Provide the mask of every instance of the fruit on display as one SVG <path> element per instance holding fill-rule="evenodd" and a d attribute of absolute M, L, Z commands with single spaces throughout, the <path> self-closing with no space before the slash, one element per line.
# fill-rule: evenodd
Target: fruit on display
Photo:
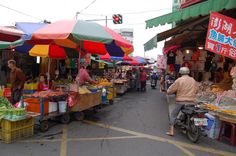
<path fill-rule="evenodd" d="M 31 94 L 31 96 L 36 97 L 46 98 L 47 97 L 53 97 L 65 95 L 65 93 L 60 91 L 53 91 L 47 90 L 49 91 L 43 91 L 37 92 L 33 94 Z"/>
<path fill-rule="evenodd" d="M 3 118 L 11 120 L 18 120 L 24 118 L 26 114 L 26 112 L 24 108 L 13 108 L 13 107 L 9 101 L 8 100 L 8 99 L 1 97 L 0 98 L 0 121 Z"/>
<path fill-rule="evenodd" d="M 98 83 L 95 85 L 99 87 L 108 86 L 112 86 L 112 83 L 107 80 L 106 78 L 98 78 L 97 81 Z"/>
<path fill-rule="evenodd" d="M 85 86 L 81 86 L 78 88 L 79 94 L 88 94 L 92 92 L 86 88 L 88 87 Z"/>
<path fill-rule="evenodd" d="M 3 97 L 0 97 L 0 109 L 6 108 L 4 109 L 11 108 L 12 108 L 12 106 L 10 102 L 8 101 L 9 100 Z"/>
<path fill-rule="evenodd" d="M 6 109 L 4 113 L 4 118 L 10 120 L 19 120 L 23 118 L 25 118 L 26 112 L 24 108 L 13 108 L 9 109 Z"/>

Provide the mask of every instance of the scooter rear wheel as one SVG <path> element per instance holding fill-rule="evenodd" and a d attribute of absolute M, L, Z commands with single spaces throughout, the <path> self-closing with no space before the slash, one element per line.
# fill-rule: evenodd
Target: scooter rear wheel
<path fill-rule="evenodd" d="M 190 140 L 194 143 L 195 143 L 199 140 L 200 136 L 200 131 L 201 131 L 199 127 L 195 126 L 194 122 L 192 121 L 190 121 L 189 128 L 187 130 L 187 136 L 189 139 Z"/>

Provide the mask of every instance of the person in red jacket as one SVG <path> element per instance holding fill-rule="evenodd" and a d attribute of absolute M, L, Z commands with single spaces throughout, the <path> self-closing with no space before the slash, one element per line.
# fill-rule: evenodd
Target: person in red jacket
<path fill-rule="evenodd" d="M 141 69 L 140 78 L 141 87 L 141 91 L 146 91 L 146 85 L 147 75 L 144 69 Z"/>
<path fill-rule="evenodd" d="M 40 74 L 38 86 L 38 91 L 44 91 L 49 89 L 49 85 L 47 81 L 47 76 L 44 74 Z"/>

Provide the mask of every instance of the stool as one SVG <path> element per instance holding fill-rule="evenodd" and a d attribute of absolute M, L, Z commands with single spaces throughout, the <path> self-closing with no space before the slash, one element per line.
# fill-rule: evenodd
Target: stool
<path fill-rule="evenodd" d="M 236 142 L 236 124 L 227 122 L 226 121 L 222 121 L 220 131 L 218 140 L 221 141 L 222 139 L 226 139 L 226 140 L 230 141 L 230 145 L 235 146 Z M 226 128 L 227 126 L 230 127 L 230 136 L 226 136 L 225 133 Z"/>

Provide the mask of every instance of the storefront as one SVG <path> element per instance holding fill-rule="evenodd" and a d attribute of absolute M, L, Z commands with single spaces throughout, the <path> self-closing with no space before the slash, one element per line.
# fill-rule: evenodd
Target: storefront
<path fill-rule="evenodd" d="M 166 73 L 176 72 L 177 74 L 180 66 L 186 66 L 190 68 L 192 77 L 199 82 L 200 89 L 196 97 L 197 101 L 205 104 L 204 107 L 208 109 L 210 114 L 214 115 L 214 126 L 210 129 L 207 130 L 208 136 L 215 139 L 224 135 L 225 125 L 232 125 L 236 123 L 236 106 L 234 82 L 235 51 L 234 42 L 235 36 L 227 34 L 231 31 L 235 30 L 235 26 L 234 22 L 228 22 L 226 18 L 230 18 L 235 21 L 236 17 L 236 1 L 230 0 L 223 1 L 217 0 L 208 0 L 182 9 L 178 11 L 168 14 L 146 21 L 147 28 L 150 28 L 168 23 L 176 22 L 177 26 L 164 32 L 158 34 L 144 45 L 145 49 L 148 50 L 156 46 L 155 41 L 159 42 L 160 41 L 165 40 L 164 53 L 163 57 L 166 58 Z M 210 14 L 212 11 L 220 13 L 220 17 L 216 16 L 210 18 Z M 222 29 L 225 33 L 221 31 L 216 31 L 210 27 L 211 25 L 218 30 Z M 234 129 L 232 127 L 230 134 L 233 134 Z M 229 136 L 229 140 L 233 141 L 233 137 Z M 225 18 L 220 18 L 222 14 Z M 173 102 L 172 98 L 168 100 Z M 216 32 L 216 36 L 212 33 Z M 231 146 L 235 144 L 231 142 Z M 223 44 L 219 41 L 225 42 Z M 232 47 L 226 47 L 227 45 Z M 221 36 L 223 36 L 223 41 Z"/>

